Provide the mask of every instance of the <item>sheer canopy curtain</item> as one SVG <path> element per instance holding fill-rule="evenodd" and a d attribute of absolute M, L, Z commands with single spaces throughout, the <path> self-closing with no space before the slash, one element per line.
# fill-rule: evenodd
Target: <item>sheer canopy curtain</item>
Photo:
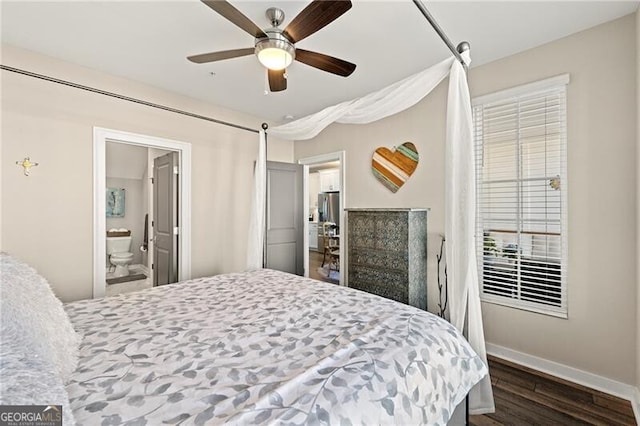
<path fill-rule="evenodd" d="M 400 112 L 416 104 L 435 88 L 449 73 L 452 63 L 457 61 L 451 57 L 427 69 L 377 91 L 360 98 L 325 108 L 319 112 L 283 125 L 271 128 L 269 133 L 282 138 L 292 140 L 305 140 L 313 138 L 329 125 L 335 122 L 347 124 L 365 124 L 373 122 Z"/>
<path fill-rule="evenodd" d="M 466 73 L 461 63 L 456 60 L 452 66 L 449 81 L 447 112 L 445 159 L 445 237 L 446 241 L 445 252 L 449 284 L 448 289 L 450 304 L 450 321 L 459 330 L 463 330 L 468 313 L 467 332 L 469 342 L 487 366 L 487 361 L 482 318 L 475 243 L 476 186 L 473 135 L 473 123 L 470 96 Z M 486 377 L 476 385 L 469 394 L 469 414 L 481 414 L 495 411 L 490 376 Z"/>
<path fill-rule="evenodd" d="M 305 140 L 313 138 L 332 123 L 359 124 L 370 123 L 400 112 L 416 104 L 427 95 L 445 78 L 449 76 L 448 104 L 447 108 L 445 229 L 447 270 L 449 278 L 450 321 L 457 329 L 463 330 L 468 312 L 468 341 L 486 363 L 486 355 L 480 301 L 474 236 L 475 230 L 475 174 L 473 156 L 472 122 L 470 98 L 466 74 L 463 65 L 453 56 L 425 70 L 373 93 L 357 99 L 328 107 L 319 112 L 292 122 L 269 129 L 270 134 L 289 140 Z M 260 134 L 261 149 L 256 167 L 254 191 L 263 191 L 255 194 L 249 242 L 248 270 L 262 267 L 263 236 L 265 209 L 264 202 L 265 180 L 264 133 Z M 490 380 L 488 376 L 471 390 L 469 407 L 471 415 L 495 411 Z M 470 63 L 469 51 L 462 54 L 466 64 Z"/>
<path fill-rule="evenodd" d="M 266 213 L 265 209 L 266 193 L 266 136 L 264 130 L 260 130 L 259 137 L 259 144 L 258 153 L 254 169 L 254 185 L 252 189 L 251 210 L 247 249 L 247 270 L 257 270 L 263 267 L 265 221 Z"/>

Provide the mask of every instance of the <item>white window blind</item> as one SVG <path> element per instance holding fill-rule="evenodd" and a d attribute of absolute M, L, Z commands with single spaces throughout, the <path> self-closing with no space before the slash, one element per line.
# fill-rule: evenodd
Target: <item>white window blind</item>
<path fill-rule="evenodd" d="M 566 93 L 567 75 L 475 99 L 473 105 L 477 179 L 477 247 L 482 300 L 563 317 L 567 316 L 566 275 L 567 241 L 566 128 Z"/>

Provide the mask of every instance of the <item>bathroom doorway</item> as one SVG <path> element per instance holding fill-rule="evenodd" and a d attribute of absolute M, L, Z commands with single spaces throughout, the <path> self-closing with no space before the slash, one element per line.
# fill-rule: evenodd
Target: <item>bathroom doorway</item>
<path fill-rule="evenodd" d="M 297 160 L 299 164 L 308 165 L 305 169 L 305 223 L 307 228 L 305 242 L 305 276 L 326 282 L 345 285 L 346 249 L 346 241 L 342 226 L 345 222 L 344 209 L 346 197 L 345 172 L 345 151 L 340 151 L 301 159 Z"/>
<path fill-rule="evenodd" d="M 150 198 L 149 194 L 150 182 L 148 170 L 149 148 L 144 146 L 107 141 L 105 146 L 106 194 L 106 257 L 104 261 L 106 266 L 106 286 L 105 295 L 109 296 L 151 287 L 153 283 L 147 253 L 148 228 L 147 217 Z"/>
<path fill-rule="evenodd" d="M 94 298 L 118 294 L 188 279 L 191 272 L 190 252 L 191 230 L 190 218 L 191 156 L 190 144 L 147 136 L 94 128 Z"/>

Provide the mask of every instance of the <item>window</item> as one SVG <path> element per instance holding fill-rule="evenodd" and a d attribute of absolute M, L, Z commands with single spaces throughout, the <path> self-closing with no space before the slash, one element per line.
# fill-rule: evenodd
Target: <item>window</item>
<path fill-rule="evenodd" d="M 473 106 L 477 183 L 477 247 L 482 300 L 514 307 L 563 317 L 567 317 L 566 277 L 567 241 L 566 122 L 566 86 L 570 80 L 567 74 L 558 77 L 474 99 Z"/>

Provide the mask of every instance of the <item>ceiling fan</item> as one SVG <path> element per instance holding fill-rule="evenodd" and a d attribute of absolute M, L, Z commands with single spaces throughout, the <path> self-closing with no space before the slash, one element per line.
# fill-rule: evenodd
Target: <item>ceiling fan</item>
<path fill-rule="evenodd" d="M 255 54 L 260 62 L 267 68 L 269 85 L 271 92 L 282 91 L 287 88 L 286 69 L 294 59 L 308 65 L 327 72 L 346 77 L 352 74 L 356 67 L 355 64 L 334 57 L 294 47 L 296 43 L 318 31 L 338 18 L 353 6 L 350 0 L 314 0 L 291 21 L 284 30 L 278 28 L 284 19 L 284 12 L 277 8 L 268 8 L 266 14 L 273 27 L 266 29 L 261 29 L 247 17 L 225 0 L 202 0 L 205 4 L 228 20 L 254 37 L 255 43 L 253 48 L 238 49 L 214 52 L 190 56 L 186 59 L 196 63 L 205 63 Z"/>

